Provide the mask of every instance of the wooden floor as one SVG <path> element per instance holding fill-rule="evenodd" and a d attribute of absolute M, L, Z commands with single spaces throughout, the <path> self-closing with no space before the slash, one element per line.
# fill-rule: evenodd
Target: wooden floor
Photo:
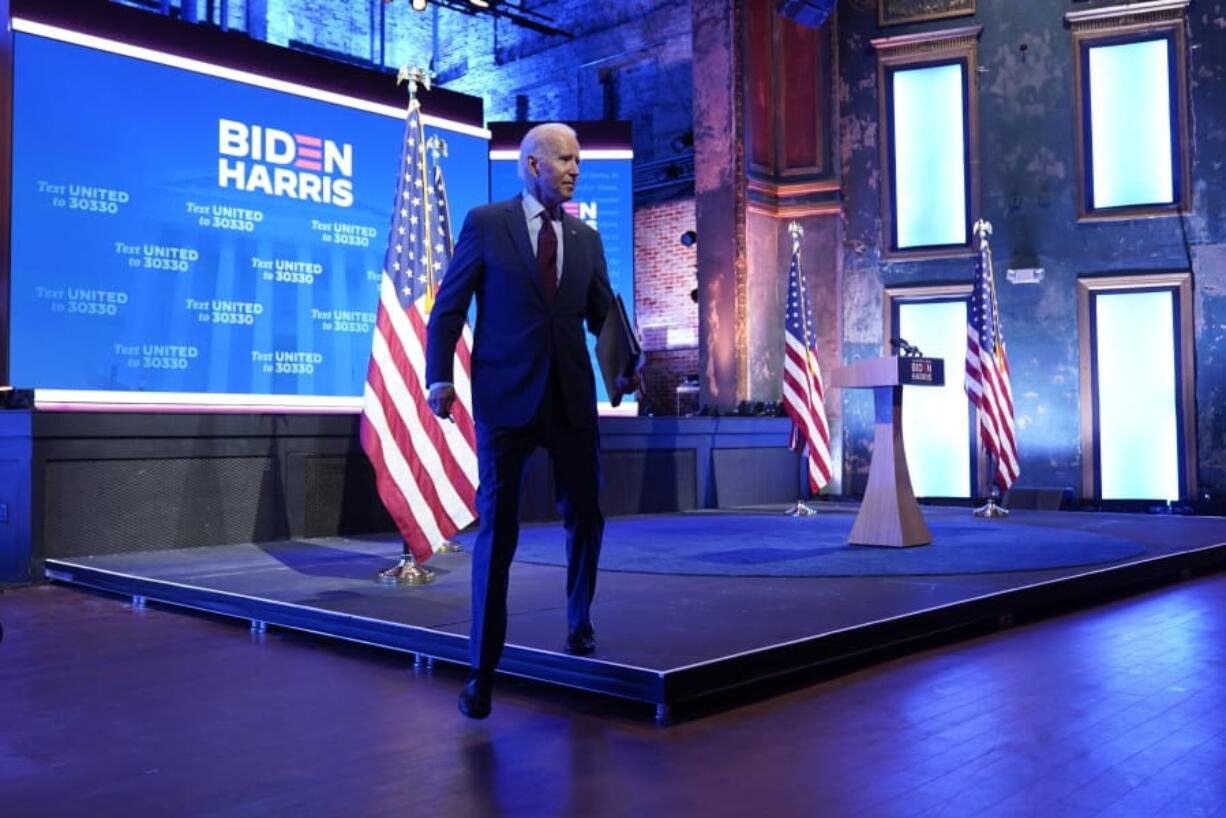
<path fill-rule="evenodd" d="M 469 723 L 454 708 L 461 675 L 450 668 L 416 672 L 399 656 L 276 631 L 255 637 L 236 625 L 159 609 L 133 610 L 122 600 L 46 586 L 0 592 L 0 815 L 10 818 L 89 816 L 232 818 L 247 816 L 741 816 L 1226 816 L 1226 574 L 1216 574 L 1115 603 L 920 653 L 671 726 L 658 727 L 635 708 L 527 683 L 501 682 L 489 721 Z"/>

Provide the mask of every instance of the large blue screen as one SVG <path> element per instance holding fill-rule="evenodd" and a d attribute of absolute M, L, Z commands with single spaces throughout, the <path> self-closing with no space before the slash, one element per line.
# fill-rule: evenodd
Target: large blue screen
<path fill-rule="evenodd" d="M 13 169 L 11 381 L 17 388 L 333 397 L 360 397 L 369 358 L 379 284 L 403 135 L 402 118 L 29 34 L 17 34 L 15 47 Z M 427 126 L 449 144 L 444 167 L 455 217 L 488 200 L 488 142 L 477 133 Z"/>

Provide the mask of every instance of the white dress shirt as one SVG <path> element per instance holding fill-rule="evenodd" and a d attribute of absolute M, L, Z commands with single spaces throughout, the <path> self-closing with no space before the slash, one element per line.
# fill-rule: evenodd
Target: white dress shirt
<path fill-rule="evenodd" d="M 543 224 L 541 214 L 546 210 L 542 203 L 525 189 L 522 195 L 522 203 L 534 257 L 537 252 L 539 234 Z M 563 231 L 560 205 L 558 211 L 559 218 L 550 220 L 557 239 L 557 277 L 556 282 L 560 284 L 563 267 Z"/>

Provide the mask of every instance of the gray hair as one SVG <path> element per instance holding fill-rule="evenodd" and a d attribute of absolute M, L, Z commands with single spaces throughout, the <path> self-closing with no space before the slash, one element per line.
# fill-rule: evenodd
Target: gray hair
<path fill-rule="evenodd" d="M 542 144 L 551 140 L 555 134 L 562 132 L 577 140 L 577 135 L 573 128 L 563 123 L 557 122 L 550 122 L 537 125 L 532 128 L 526 133 L 521 142 L 519 151 L 518 172 L 520 179 L 526 183 L 530 177 L 527 160 L 530 155 L 537 155 Z"/>

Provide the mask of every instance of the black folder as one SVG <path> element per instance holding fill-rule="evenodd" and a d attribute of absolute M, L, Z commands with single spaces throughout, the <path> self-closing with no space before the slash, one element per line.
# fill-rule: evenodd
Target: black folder
<path fill-rule="evenodd" d="M 621 296 L 615 294 L 615 299 L 609 310 L 596 343 L 596 355 L 611 405 L 617 408 L 624 394 L 617 389 L 616 382 L 619 375 L 627 377 L 633 374 L 643 353 L 636 335 L 631 326 Z"/>

